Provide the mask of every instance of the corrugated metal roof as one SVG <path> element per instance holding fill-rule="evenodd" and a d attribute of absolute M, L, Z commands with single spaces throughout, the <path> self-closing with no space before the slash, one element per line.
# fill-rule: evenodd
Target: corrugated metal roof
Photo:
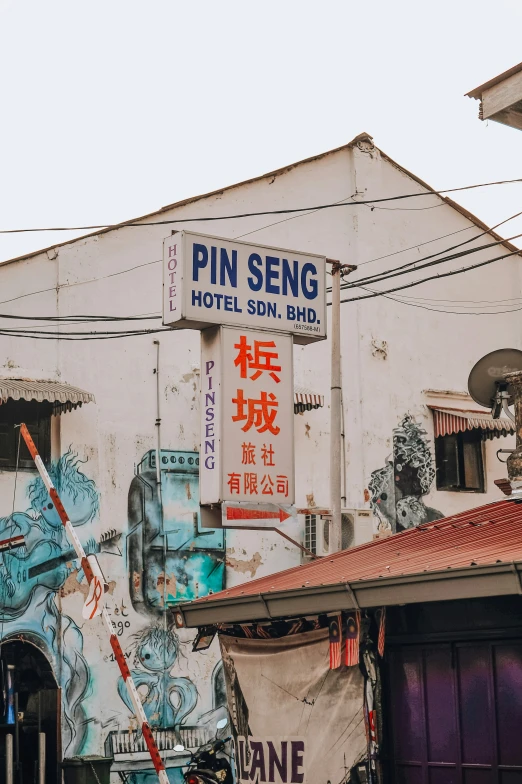
<path fill-rule="evenodd" d="M 481 566 L 522 560 L 522 504 L 504 499 L 475 509 L 428 523 L 398 534 L 318 559 L 307 564 L 249 582 L 197 600 L 191 604 L 209 603 L 235 597 L 245 597 L 297 589 L 349 583 L 359 581 L 455 569 L 477 565 Z"/>
<path fill-rule="evenodd" d="M 5 403 L 8 399 L 29 401 L 34 400 L 40 402 L 47 401 L 53 403 L 80 405 L 95 401 L 94 395 L 83 390 L 61 382 L 6 378 L 0 378 L 0 403 Z"/>
<path fill-rule="evenodd" d="M 505 436 L 516 432 L 515 422 L 505 418 L 493 419 L 490 413 L 483 411 L 448 408 L 429 406 L 433 413 L 434 423 L 434 433 L 435 437 L 457 433 L 475 429 L 479 429 L 493 436 Z"/>

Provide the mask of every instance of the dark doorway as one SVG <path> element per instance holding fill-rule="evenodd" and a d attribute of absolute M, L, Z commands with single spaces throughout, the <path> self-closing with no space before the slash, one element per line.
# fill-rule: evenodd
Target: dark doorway
<path fill-rule="evenodd" d="M 4 771 L 5 761 L 6 735 L 12 735 L 15 757 L 15 784 L 31 784 L 38 781 L 38 732 L 45 733 L 46 765 L 46 781 L 53 782 L 58 780 L 58 766 L 60 759 L 60 693 L 50 664 L 43 652 L 34 644 L 21 639 L 11 640 L 3 640 L 0 649 L 0 676 L 2 681 L 0 693 L 0 755 L 2 759 L 0 765 Z M 16 698 L 19 712 L 16 713 Z"/>
<path fill-rule="evenodd" d="M 390 733 L 390 780 L 395 784 L 522 784 L 522 641 L 505 639 L 488 642 L 457 642 L 445 644 L 415 644 L 390 647 L 387 653 L 388 722 Z"/>

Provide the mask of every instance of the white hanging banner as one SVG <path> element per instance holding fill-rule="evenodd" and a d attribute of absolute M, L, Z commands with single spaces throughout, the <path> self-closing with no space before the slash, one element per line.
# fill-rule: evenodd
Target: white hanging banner
<path fill-rule="evenodd" d="M 335 784 L 346 781 L 352 768 L 365 754 L 367 749 L 363 708 L 364 679 L 359 667 L 340 667 L 334 671 L 329 668 L 329 641 L 326 629 L 275 639 L 245 639 L 220 635 L 228 705 L 236 751 L 236 777 L 239 784 Z"/>

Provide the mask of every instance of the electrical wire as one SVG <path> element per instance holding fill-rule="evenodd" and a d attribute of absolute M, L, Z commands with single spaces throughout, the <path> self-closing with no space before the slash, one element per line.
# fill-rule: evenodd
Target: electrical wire
<path fill-rule="evenodd" d="M 417 266 L 412 267 L 408 264 L 399 266 L 381 274 L 378 274 L 357 280 L 352 283 L 346 283 L 341 285 L 341 289 L 354 288 L 359 288 L 363 284 L 373 284 L 406 274 L 441 264 L 500 245 L 502 245 L 511 240 L 521 237 L 522 233 L 511 237 L 506 240 L 501 240 L 483 245 L 446 256 L 440 259 L 436 259 L 423 264 L 416 262 Z M 519 253 L 521 252 L 518 248 L 514 253 Z M 407 269 L 408 265 L 411 268 Z"/>
<path fill-rule="evenodd" d="M 261 211 L 220 216 L 205 216 L 190 218 L 168 219 L 169 220 L 142 222 L 143 218 L 114 224 L 101 224 L 66 227 L 51 227 L 12 229 L 0 229 L 0 234 L 11 234 L 36 232 L 94 230 L 99 229 L 116 229 L 130 227 L 140 228 L 144 226 L 169 225 L 183 223 L 216 221 L 270 215 L 286 214 L 324 210 L 338 207 L 349 206 L 369 205 L 381 203 L 428 196 L 440 195 L 448 193 L 465 191 L 485 187 L 522 182 L 522 177 L 507 180 L 495 181 L 435 191 L 429 191 L 363 200 L 340 203 L 330 203 L 308 207 Z"/>
<path fill-rule="evenodd" d="M 26 293 L 6 300 L 0 301 L 0 305 L 20 300 L 26 297 L 42 293 L 46 293 L 51 291 L 55 292 L 62 289 L 96 282 L 113 277 L 131 272 L 137 269 L 155 264 L 161 263 L 162 259 L 144 263 L 130 268 L 95 278 L 84 281 L 78 281 L 70 283 L 66 283 L 44 289 Z"/>
<path fill-rule="evenodd" d="M 341 303 L 359 301 L 386 295 L 401 290 L 417 286 L 428 281 L 434 280 L 467 272 L 479 268 L 520 253 L 521 251 L 517 250 L 491 259 L 458 269 L 436 274 L 416 281 L 410 282 L 382 292 L 373 292 L 364 296 L 360 296 L 346 299 L 341 299 Z"/>
<path fill-rule="evenodd" d="M 458 311 L 432 307 L 414 302 L 405 301 L 405 295 L 395 297 L 388 295 L 382 295 L 387 299 L 394 302 L 408 306 L 415 307 L 440 313 L 458 315 L 492 315 L 512 313 L 522 310 L 522 302 L 520 307 L 513 306 L 513 308 L 499 311 Z M 375 293 L 370 289 L 366 287 L 362 287 L 366 292 Z M 500 307 L 500 304 L 494 305 L 486 305 L 486 307 Z M 507 300 L 500 300 L 496 302 L 501 303 Z M 411 300 L 416 298 L 407 298 Z"/>
<path fill-rule="evenodd" d="M 370 281 L 379 275 L 385 275 L 396 270 L 412 267 L 416 264 L 442 255 L 470 243 L 486 235 L 490 235 L 495 229 L 513 220 L 522 215 L 522 210 L 511 216 L 492 227 L 469 239 L 440 251 L 383 272 L 360 278 L 350 283 L 341 283 L 341 288 L 347 288 L 356 287 L 358 282 Z M 387 258 L 397 254 L 418 248 L 422 245 L 429 244 L 461 232 L 475 227 L 471 226 L 441 237 L 383 256 L 368 260 L 357 265 L 359 267 L 369 263 Z M 499 240 L 497 244 L 510 241 L 508 239 Z M 326 290 L 331 292 L 331 287 Z"/>
<path fill-rule="evenodd" d="M 68 333 L 43 334 L 39 332 L 35 334 L 22 330 L 10 332 L 5 329 L 0 329 L 0 335 L 7 337 L 19 337 L 37 340 L 91 340 L 116 339 L 134 336 L 154 334 L 162 332 L 172 332 L 173 328 L 163 328 L 122 332 L 106 333 L 77 333 L 81 336 L 72 336 Z"/>

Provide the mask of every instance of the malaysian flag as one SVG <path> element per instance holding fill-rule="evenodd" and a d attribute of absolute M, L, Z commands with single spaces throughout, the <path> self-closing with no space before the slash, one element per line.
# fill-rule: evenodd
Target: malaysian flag
<path fill-rule="evenodd" d="M 346 615 L 344 633 L 346 642 L 345 655 L 345 662 L 346 666 L 352 666 L 359 663 L 359 649 L 360 627 L 360 614 L 357 610 Z"/>
<path fill-rule="evenodd" d="M 341 629 L 341 615 L 339 614 L 329 619 L 329 639 L 330 661 L 330 669 L 335 669 L 341 666 L 341 646 L 342 642 Z"/>
<path fill-rule="evenodd" d="M 384 654 L 385 640 L 385 630 L 386 612 L 386 608 L 382 607 L 379 613 L 379 620 L 378 643 L 378 652 L 380 657 L 382 658 Z"/>

